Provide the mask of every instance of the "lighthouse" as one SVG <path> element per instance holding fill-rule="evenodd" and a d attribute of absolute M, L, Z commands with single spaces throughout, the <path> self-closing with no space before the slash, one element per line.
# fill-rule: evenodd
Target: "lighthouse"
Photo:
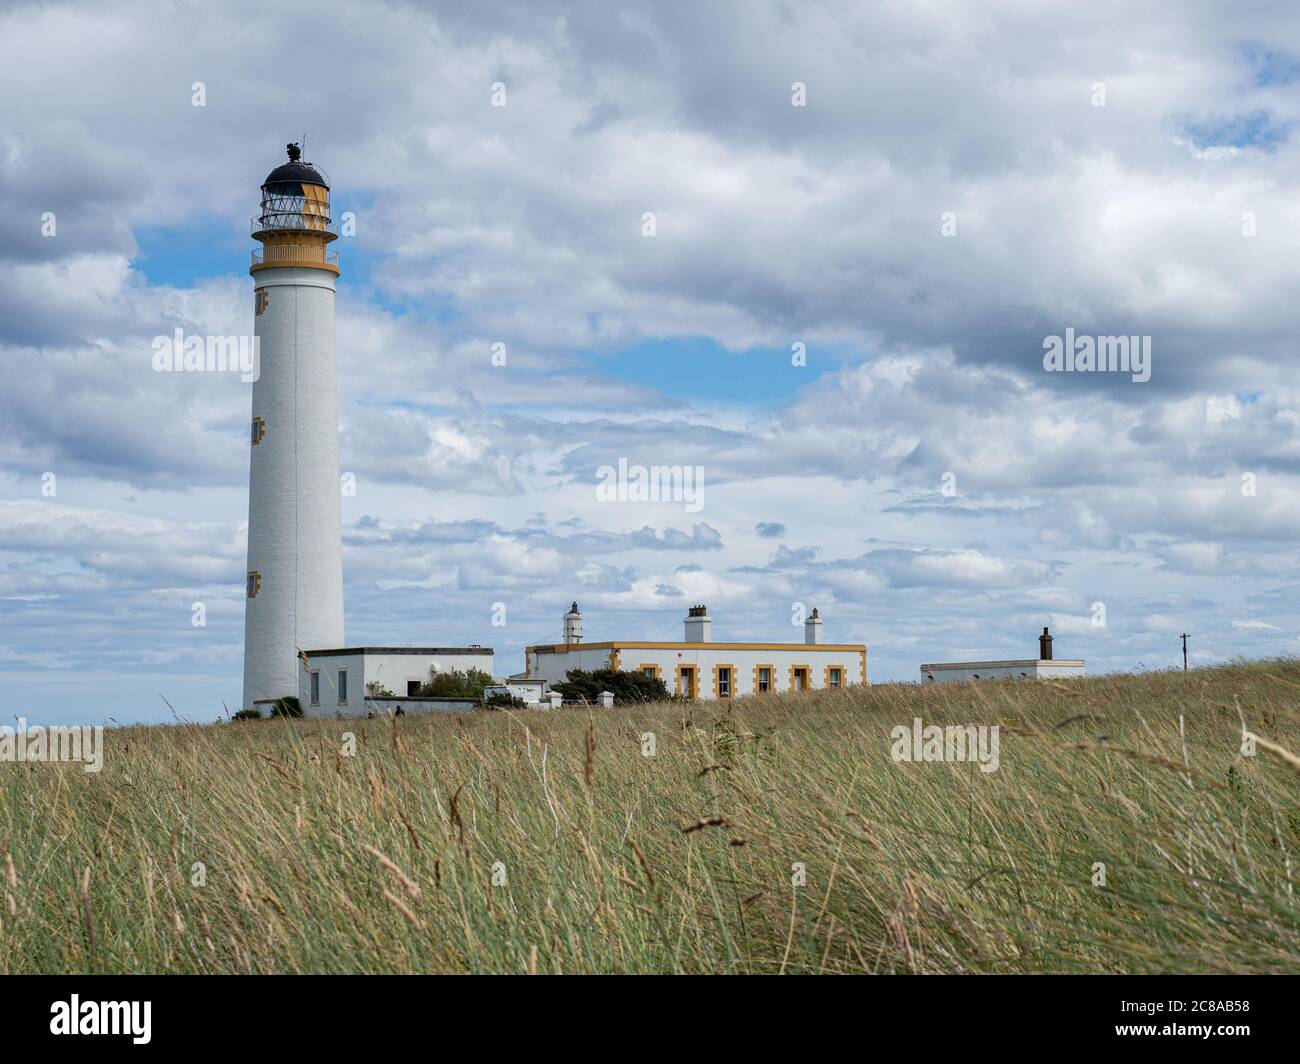
<path fill-rule="evenodd" d="M 337 236 L 330 215 L 329 180 L 319 168 L 302 160 L 299 145 L 289 144 L 287 162 L 272 170 L 261 187 L 260 213 L 252 220 L 252 235 L 262 246 L 252 253 L 251 275 L 254 281 L 254 331 L 261 365 L 252 393 L 243 705 L 299 693 L 300 651 L 345 646 L 341 548 L 338 417 L 334 320 L 338 254 L 329 248 Z"/>

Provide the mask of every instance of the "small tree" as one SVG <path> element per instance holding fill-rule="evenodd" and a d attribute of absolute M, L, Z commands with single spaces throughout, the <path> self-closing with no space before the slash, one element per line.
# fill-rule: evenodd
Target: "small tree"
<path fill-rule="evenodd" d="M 598 703 L 600 694 L 605 691 L 612 692 L 616 704 L 632 704 L 669 701 L 669 694 L 662 678 L 634 671 L 607 669 L 593 671 L 567 670 L 565 682 L 551 684 L 551 690 L 561 693 L 565 699 Z"/>
<path fill-rule="evenodd" d="M 244 708 L 235 712 L 232 717 L 233 721 L 254 720 L 261 720 L 261 715 L 260 711 L 254 708 Z"/>

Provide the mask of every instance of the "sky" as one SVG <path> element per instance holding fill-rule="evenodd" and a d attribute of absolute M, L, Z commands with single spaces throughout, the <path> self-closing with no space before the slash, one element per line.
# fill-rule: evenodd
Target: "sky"
<path fill-rule="evenodd" d="M 759 0 L 648 3 L 154 2 L 0 4 L 0 624 L 0 715 L 50 723 L 215 720 L 241 698 L 250 388 L 237 374 L 155 372 L 153 339 L 173 334 L 249 335 L 254 317 L 248 227 L 264 179 L 293 140 L 330 176 L 334 217 L 351 216 L 356 232 L 340 239 L 337 338 L 342 466 L 357 488 L 342 500 L 348 645 L 491 645 L 499 676 L 523 669 L 523 646 L 562 639 L 562 613 L 577 599 L 587 640 L 679 639 L 687 606 L 707 603 L 717 641 L 801 641 L 800 610 L 818 606 L 827 642 L 867 643 L 871 679 L 916 681 L 920 662 L 1035 657 L 1040 628 L 1051 625 L 1057 657 L 1086 657 L 1089 673 L 1180 666 L 1184 632 L 1192 665 L 1296 653 L 1300 604 L 1300 395 L 1294 310 L 1300 286 L 1300 24 L 1283 4 L 1166 2 L 877 4 Z M 1149 373 L 1058 370 L 1044 362 L 1046 343 L 1070 336 L 1132 336 L 1150 347 Z M 697 504 L 604 499 L 600 469 L 628 465 L 694 467 L 704 487 Z"/>

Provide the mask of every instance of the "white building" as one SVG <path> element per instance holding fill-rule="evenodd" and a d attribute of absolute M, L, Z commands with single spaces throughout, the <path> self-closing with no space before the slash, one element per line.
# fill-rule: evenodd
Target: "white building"
<path fill-rule="evenodd" d="M 564 680 L 568 670 L 594 671 L 599 669 L 634 670 L 662 678 L 669 692 L 699 700 L 767 693 L 841 687 L 867 683 L 867 646 L 859 644 L 827 644 L 822 642 L 822 621 L 816 608 L 805 622 L 805 638 L 803 643 L 712 642 L 711 620 L 704 605 L 690 607 L 684 623 L 684 639 L 680 642 L 651 642 L 636 640 L 582 642 L 581 615 L 575 602 L 564 618 L 565 643 L 526 647 L 526 677 L 552 683 Z"/>
<path fill-rule="evenodd" d="M 259 376 L 253 384 L 246 590 L 246 616 L 243 705 L 294 694 L 299 690 L 299 648 L 343 646 L 344 621 L 340 517 L 340 482 L 334 322 L 337 255 L 327 249 L 335 238 L 329 214 L 329 184 L 318 168 L 299 160 L 298 145 L 289 145 L 289 161 L 273 170 L 262 185 L 261 212 L 252 222 L 253 235 L 263 246 L 254 253 L 250 271 L 255 281 L 254 331 L 259 354 Z"/>
<path fill-rule="evenodd" d="M 543 701 L 546 684 L 543 679 L 532 679 L 517 675 L 506 678 L 502 683 L 486 687 L 484 691 L 485 700 L 496 694 L 518 698 L 529 705 L 540 705 Z"/>
<path fill-rule="evenodd" d="M 493 675 L 493 649 L 473 646 L 418 648 L 394 647 L 363 647 L 306 651 L 299 663 L 297 693 L 305 717 L 356 716 L 391 711 L 406 713 L 473 709 L 479 704 L 477 699 L 419 697 L 420 688 L 441 673 L 474 669 Z"/>
<path fill-rule="evenodd" d="M 923 682 L 960 682 L 986 680 L 1033 679 L 1081 677 L 1085 675 L 1085 659 L 1054 659 L 1052 649 L 1052 637 L 1045 626 L 1040 641 L 1040 656 L 1035 659 L 957 662 L 922 664 L 920 670 Z"/>

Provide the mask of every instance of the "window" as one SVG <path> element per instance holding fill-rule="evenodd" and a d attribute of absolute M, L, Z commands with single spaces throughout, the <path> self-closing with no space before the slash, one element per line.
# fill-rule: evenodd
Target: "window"
<path fill-rule="evenodd" d="M 732 669 L 728 666 L 718 666 L 716 672 L 716 687 L 717 697 L 722 698 L 730 697 L 732 694 Z"/>
<path fill-rule="evenodd" d="M 768 666 L 759 666 L 757 670 L 756 690 L 760 693 L 767 693 L 771 691 L 772 687 L 772 669 Z"/>
<path fill-rule="evenodd" d="M 831 688 L 838 688 L 841 686 L 842 674 L 842 669 L 837 667 L 830 667 L 828 670 L 828 681 L 827 686 Z"/>
<path fill-rule="evenodd" d="M 320 703 L 320 672 L 318 670 L 310 672 L 310 704 L 317 707 Z"/>
<path fill-rule="evenodd" d="M 269 292 L 265 289 L 255 289 L 255 316 L 261 316 L 264 312 L 269 302 Z"/>
<path fill-rule="evenodd" d="M 256 571 L 250 571 L 247 576 L 247 582 L 246 589 L 248 598 L 255 598 L 260 588 L 260 572 Z"/>
<path fill-rule="evenodd" d="M 419 695 L 420 687 L 422 686 L 420 680 L 407 680 L 407 697 L 414 697 Z"/>
<path fill-rule="evenodd" d="M 802 691 L 809 688 L 809 667 L 800 665 L 802 666 L 790 666 L 790 688 L 794 691 Z"/>
<path fill-rule="evenodd" d="M 655 666 L 642 666 L 639 672 L 648 677 L 653 678 L 657 676 L 658 671 Z"/>
<path fill-rule="evenodd" d="M 338 672 L 338 681 L 337 688 L 339 705 L 347 705 L 348 701 L 348 696 L 347 683 L 348 675 L 346 669 L 340 669 Z"/>
<path fill-rule="evenodd" d="M 252 419 L 251 428 L 251 441 L 252 445 L 258 445 L 265 436 L 265 421 L 261 416 L 257 416 Z"/>

